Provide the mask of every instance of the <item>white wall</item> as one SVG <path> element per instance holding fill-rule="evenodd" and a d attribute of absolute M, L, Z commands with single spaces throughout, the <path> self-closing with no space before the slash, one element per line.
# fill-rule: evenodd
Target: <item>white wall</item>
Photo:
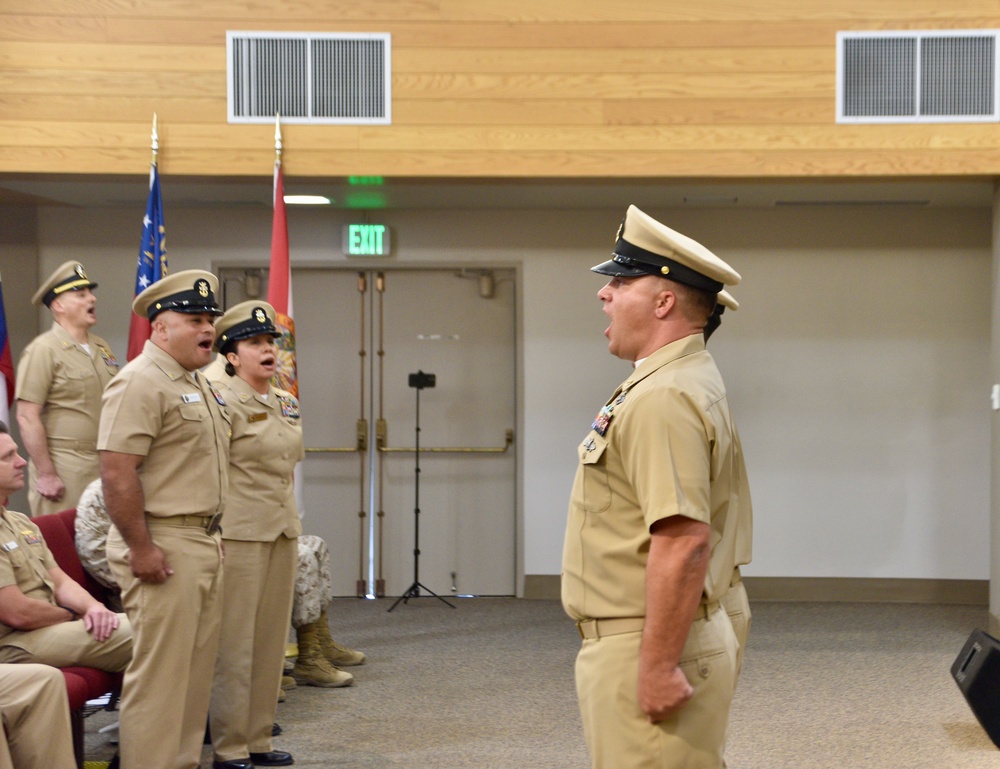
<path fill-rule="evenodd" d="M 817 576 L 987 579 L 989 572 L 989 394 L 991 213 L 988 209 L 861 208 L 662 211 L 638 199 L 635 203 L 718 252 L 745 276 L 735 291 L 744 308 L 726 316 L 711 345 L 726 379 L 747 455 L 756 513 L 755 561 L 746 573 L 758 576 Z M 608 257 L 627 200 L 618 211 L 369 211 L 371 218 L 395 227 L 396 263 L 443 265 L 471 261 L 518 266 L 522 332 L 521 415 L 517 439 L 521 469 L 523 571 L 530 575 L 558 574 L 568 491 L 575 468 L 575 449 L 606 397 L 628 373 L 628 365 L 608 356 L 596 292 L 603 282 L 587 268 Z M 144 199 L 131 210 L 41 209 L 39 216 L 40 274 L 46 274 L 67 258 L 80 258 L 99 284 L 99 333 L 123 354 Z M 171 210 L 167 182 L 163 183 L 170 270 L 268 262 L 271 214 L 265 209 Z M 346 264 L 339 252 L 341 226 L 350 216 L 340 211 L 292 210 L 289 224 L 293 264 Z M 0 267 L 6 276 L 8 252 L 0 250 Z M 296 306 L 296 315 L 323 310 Z"/>

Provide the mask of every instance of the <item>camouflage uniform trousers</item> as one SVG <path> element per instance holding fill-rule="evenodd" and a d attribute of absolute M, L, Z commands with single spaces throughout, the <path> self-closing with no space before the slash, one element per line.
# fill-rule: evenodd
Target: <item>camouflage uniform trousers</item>
<path fill-rule="evenodd" d="M 329 547 L 321 537 L 313 535 L 299 535 L 298 540 L 298 560 L 292 614 L 292 627 L 297 628 L 318 621 L 322 611 L 328 607 L 333 597 Z"/>

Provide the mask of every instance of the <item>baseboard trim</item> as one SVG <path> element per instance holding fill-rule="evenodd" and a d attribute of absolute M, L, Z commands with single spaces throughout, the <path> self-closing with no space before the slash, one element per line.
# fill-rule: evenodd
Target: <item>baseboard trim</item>
<path fill-rule="evenodd" d="M 882 603 L 951 604 L 989 606 L 989 581 L 983 580 L 914 579 L 878 578 L 815 578 L 745 577 L 744 581 L 751 601 L 794 601 Z M 560 599 L 560 575 L 525 575 L 524 597 L 528 599 Z"/>
<path fill-rule="evenodd" d="M 528 599 L 551 600 L 557 600 L 561 598 L 561 575 L 525 575 L 524 586 L 524 598 Z"/>
<path fill-rule="evenodd" d="M 779 601 L 798 601 L 881 603 L 953 604 L 989 606 L 989 581 L 984 580 L 914 579 L 886 578 L 803 578 L 745 577 L 744 581 L 750 600 Z"/>

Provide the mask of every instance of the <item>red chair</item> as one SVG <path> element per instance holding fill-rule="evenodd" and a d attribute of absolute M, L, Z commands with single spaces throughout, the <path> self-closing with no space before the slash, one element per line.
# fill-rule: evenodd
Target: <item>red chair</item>
<path fill-rule="evenodd" d="M 32 519 L 39 528 L 47 545 L 60 568 L 98 600 L 107 603 L 111 592 L 94 579 L 84 568 L 78 556 L 75 546 L 75 526 L 76 508 L 54 514 L 39 516 Z M 65 679 L 68 693 L 75 754 L 78 766 L 83 767 L 83 710 L 86 702 L 109 693 L 116 695 L 121 689 L 122 673 L 111 673 L 93 668 L 75 666 L 60 669 Z"/>

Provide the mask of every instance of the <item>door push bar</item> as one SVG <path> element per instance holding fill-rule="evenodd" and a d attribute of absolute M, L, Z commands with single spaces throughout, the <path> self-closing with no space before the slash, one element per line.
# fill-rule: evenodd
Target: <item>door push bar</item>
<path fill-rule="evenodd" d="M 514 441 L 514 429 L 508 428 L 505 432 L 504 446 L 486 447 L 420 447 L 420 453 L 486 454 L 499 454 L 506 453 Z M 306 453 L 360 453 L 367 450 L 367 420 L 359 419 L 356 426 L 357 438 L 357 446 L 349 447 L 313 447 L 305 449 Z M 417 450 L 412 447 L 385 447 L 387 431 L 385 420 L 379 419 L 376 423 L 376 446 L 378 451 L 382 453 L 413 453 Z"/>

